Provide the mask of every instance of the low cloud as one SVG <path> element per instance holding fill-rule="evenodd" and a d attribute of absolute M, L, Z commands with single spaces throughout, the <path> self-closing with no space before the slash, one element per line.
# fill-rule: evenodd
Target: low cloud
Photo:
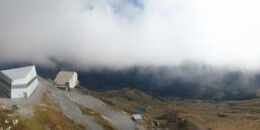
<path fill-rule="evenodd" d="M 138 65 L 167 66 L 176 65 L 186 61 L 190 61 L 209 64 L 216 66 L 231 66 L 251 68 L 259 68 L 260 58 L 260 2 L 256 0 L 247 1 L 241 0 L 222 0 L 214 1 L 196 0 L 192 1 L 186 0 L 172 0 L 168 1 L 152 0 L 47 0 L 43 1 L 37 0 L 25 0 L 21 1 L 3 0 L 0 3 L 0 60 L 2 63 L 21 62 L 29 62 L 49 66 L 55 66 L 54 59 L 81 69 L 100 68 L 123 68 Z"/>

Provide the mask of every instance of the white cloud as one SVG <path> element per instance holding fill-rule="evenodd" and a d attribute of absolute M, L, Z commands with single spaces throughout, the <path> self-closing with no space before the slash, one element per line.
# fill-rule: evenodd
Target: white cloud
<path fill-rule="evenodd" d="M 187 60 L 206 63 L 214 65 L 225 65 L 258 68 L 260 61 L 260 41 L 259 37 L 260 33 L 260 3 L 256 0 L 247 1 L 243 0 L 170 0 L 166 1 L 158 0 L 141 0 L 142 8 L 123 0 L 117 0 L 113 1 L 107 0 L 48 0 L 44 1 L 36 0 L 30 0 L 16 1 L 4 0 L 0 2 L 0 46 L 0 61 L 7 62 L 22 61 L 26 62 L 29 61 L 47 65 L 51 64 L 50 57 L 66 62 L 81 68 L 98 67 L 121 68 L 139 64 L 144 65 L 175 65 Z"/>

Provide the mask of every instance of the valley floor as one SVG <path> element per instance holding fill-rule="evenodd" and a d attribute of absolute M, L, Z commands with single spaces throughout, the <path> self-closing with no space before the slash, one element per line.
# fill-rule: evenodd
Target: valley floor
<path fill-rule="evenodd" d="M 93 93 L 96 97 L 113 106 L 128 112 L 129 113 L 140 113 L 146 117 L 147 128 L 152 129 L 166 129 L 185 130 L 189 129 L 194 130 L 260 130 L 260 99 L 249 100 L 243 101 L 226 101 L 220 102 L 197 100 L 182 100 L 182 101 L 166 99 L 160 100 L 157 98 L 132 88 L 126 88 L 124 89 L 116 90 L 99 93 Z M 153 121 L 160 122 L 154 125 Z"/>

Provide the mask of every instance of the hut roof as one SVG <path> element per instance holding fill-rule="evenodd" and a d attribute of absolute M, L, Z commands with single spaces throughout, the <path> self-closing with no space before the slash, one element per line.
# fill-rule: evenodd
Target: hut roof
<path fill-rule="evenodd" d="M 57 76 L 56 75 L 55 82 L 58 84 L 65 84 L 65 83 L 70 81 L 73 77 L 74 74 L 75 76 L 76 72 L 68 71 L 60 71 Z"/>
<path fill-rule="evenodd" d="M 15 80 L 22 79 L 26 78 L 29 73 L 36 67 L 34 66 L 26 66 L 28 67 L 23 67 L 19 68 L 11 69 L 1 71 L 1 73 L 5 75 L 10 79 L 13 81 Z"/>
<path fill-rule="evenodd" d="M 142 120 L 142 116 L 139 114 L 133 114 L 133 116 L 132 116 L 134 120 Z"/>

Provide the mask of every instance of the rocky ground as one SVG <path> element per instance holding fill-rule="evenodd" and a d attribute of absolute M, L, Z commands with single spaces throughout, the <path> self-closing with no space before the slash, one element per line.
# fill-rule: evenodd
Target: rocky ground
<path fill-rule="evenodd" d="M 95 119 L 95 117 L 83 114 L 79 107 L 78 103 L 83 107 L 90 109 L 100 114 L 103 119 L 104 120 L 115 129 L 123 130 L 127 130 L 144 129 L 142 125 L 136 123 L 131 119 L 131 115 L 128 114 L 119 110 L 116 110 L 108 106 L 100 100 L 89 95 L 80 89 L 78 88 L 70 91 L 66 91 L 59 89 L 53 85 L 53 81 L 39 78 L 39 85 L 35 91 L 30 97 L 21 99 L 17 99 L 1 98 L 0 103 L 3 107 L 9 107 L 9 108 L 13 105 L 17 105 L 19 108 L 19 114 L 27 116 L 34 116 L 34 106 L 41 105 L 41 101 L 44 94 L 48 92 L 48 98 L 57 102 L 61 111 L 70 119 L 74 121 L 75 123 L 83 125 L 85 129 L 92 130 L 97 130 L 108 129 L 102 125 L 100 122 Z"/>

